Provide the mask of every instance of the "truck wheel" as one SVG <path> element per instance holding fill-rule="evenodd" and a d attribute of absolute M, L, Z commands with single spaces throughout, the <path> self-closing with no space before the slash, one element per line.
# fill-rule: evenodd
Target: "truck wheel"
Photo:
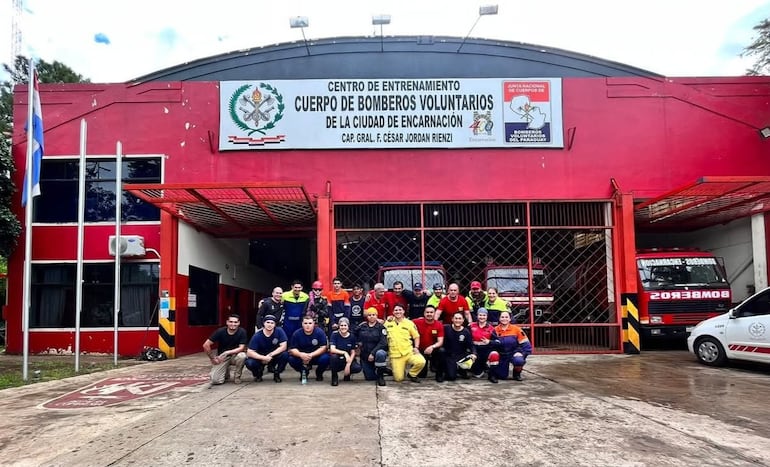
<path fill-rule="evenodd" d="M 722 366 L 727 360 L 727 358 L 723 347 L 719 341 L 712 337 L 705 337 L 698 340 L 695 345 L 695 354 L 698 360 L 702 363 L 709 366 Z"/>

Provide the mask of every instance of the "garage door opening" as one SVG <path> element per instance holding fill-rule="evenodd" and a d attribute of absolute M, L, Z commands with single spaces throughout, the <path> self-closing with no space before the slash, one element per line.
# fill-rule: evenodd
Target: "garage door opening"
<path fill-rule="evenodd" d="M 395 264 L 437 265 L 447 272 L 447 283 L 457 282 L 463 295 L 467 295 L 471 281 L 480 281 L 486 286 L 495 286 L 509 297 L 516 322 L 528 331 L 538 353 L 619 351 L 620 333 L 614 278 L 612 243 L 613 225 L 611 201 L 603 202 L 425 203 L 368 205 L 360 204 L 334 204 L 337 272 L 345 285 L 360 282 L 371 286 L 377 279 L 379 269 Z"/>

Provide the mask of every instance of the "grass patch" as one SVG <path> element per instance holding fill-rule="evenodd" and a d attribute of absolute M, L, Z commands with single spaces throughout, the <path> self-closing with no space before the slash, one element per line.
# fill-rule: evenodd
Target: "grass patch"
<path fill-rule="evenodd" d="M 6 368 L 0 376 L 0 390 L 12 387 L 16 387 L 45 381 L 57 380 L 74 376 L 107 370 L 115 368 L 113 364 L 100 364 L 80 365 L 80 372 L 75 372 L 73 361 L 45 361 L 28 364 L 28 371 L 29 381 L 25 382 L 23 379 L 21 364 L 15 371 L 8 371 Z"/>
<path fill-rule="evenodd" d="M 28 366 L 28 381 L 24 381 L 22 376 L 23 358 L 19 355 L 5 355 L 4 348 L 0 346 L 0 390 L 15 387 L 47 381 L 57 380 L 79 375 L 88 374 L 127 366 L 139 363 L 136 359 L 119 359 L 117 368 L 113 363 L 113 357 L 105 356 L 80 355 L 80 372 L 75 372 L 74 356 L 44 355 L 30 355 Z"/>

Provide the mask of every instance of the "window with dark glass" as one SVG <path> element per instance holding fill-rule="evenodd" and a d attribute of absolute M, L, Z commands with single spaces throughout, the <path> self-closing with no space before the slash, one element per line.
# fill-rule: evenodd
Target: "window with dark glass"
<path fill-rule="evenodd" d="M 29 326 L 36 328 L 75 327 L 75 284 L 76 264 L 41 265 L 35 264 L 32 268 L 32 307 Z M 157 326 L 158 320 L 158 309 L 159 263 L 123 263 L 121 267 L 121 304 L 119 318 L 119 326 L 132 327 Z M 83 265 L 83 308 L 81 316 L 81 324 L 82 328 L 95 327 L 114 327 L 114 263 L 92 263 Z"/>
<path fill-rule="evenodd" d="M 56 223 L 77 222 L 78 186 L 78 160 L 66 159 L 44 159 L 41 168 L 41 196 L 34 199 L 34 221 L 44 223 Z M 86 163 L 86 185 L 85 222 L 115 222 L 116 176 L 115 171 L 116 163 L 115 159 L 89 159 Z M 122 183 L 161 183 L 161 162 L 159 158 L 142 158 L 140 159 L 123 159 L 122 164 Z M 154 221 L 160 218 L 159 209 L 124 191 L 121 202 L 122 221 Z"/>
<path fill-rule="evenodd" d="M 76 268 L 75 264 L 47 264 L 43 265 L 33 264 L 31 274 L 31 305 L 29 326 L 34 328 L 61 327 L 75 327 L 75 288 Z"/>
<path fill-rule="evenodd" d="M 218 273 L 193 266 L 189 266 L 189 290 L 188 297 L 195 297 L 194 301 L 189 299 L 188 306 L 188 325 L 215 325 L 219 323 L 219 285 L 220 277 Z"/>

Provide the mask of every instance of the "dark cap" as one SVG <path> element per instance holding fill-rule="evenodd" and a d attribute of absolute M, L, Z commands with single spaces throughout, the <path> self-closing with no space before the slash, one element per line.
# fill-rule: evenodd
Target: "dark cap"
<path fill-rule="evenodd" d="M 272 321 L 276 323 L 277 323 L 277 318 L 273 315 L 266 315 L 263 319 L 263 323 L 267 321 Z"/>
<path fill-rule="evenodd" d="M 437 283 L 433 285 L 433 290 L 443 290 L 443 285 L 439 283 Z"/>
<path fill-rule="evenodd" d="M 413 284 L 413 290 L 417 291 L 418 290 L 423 290 L 423 284 L 419 282 Z"/>

